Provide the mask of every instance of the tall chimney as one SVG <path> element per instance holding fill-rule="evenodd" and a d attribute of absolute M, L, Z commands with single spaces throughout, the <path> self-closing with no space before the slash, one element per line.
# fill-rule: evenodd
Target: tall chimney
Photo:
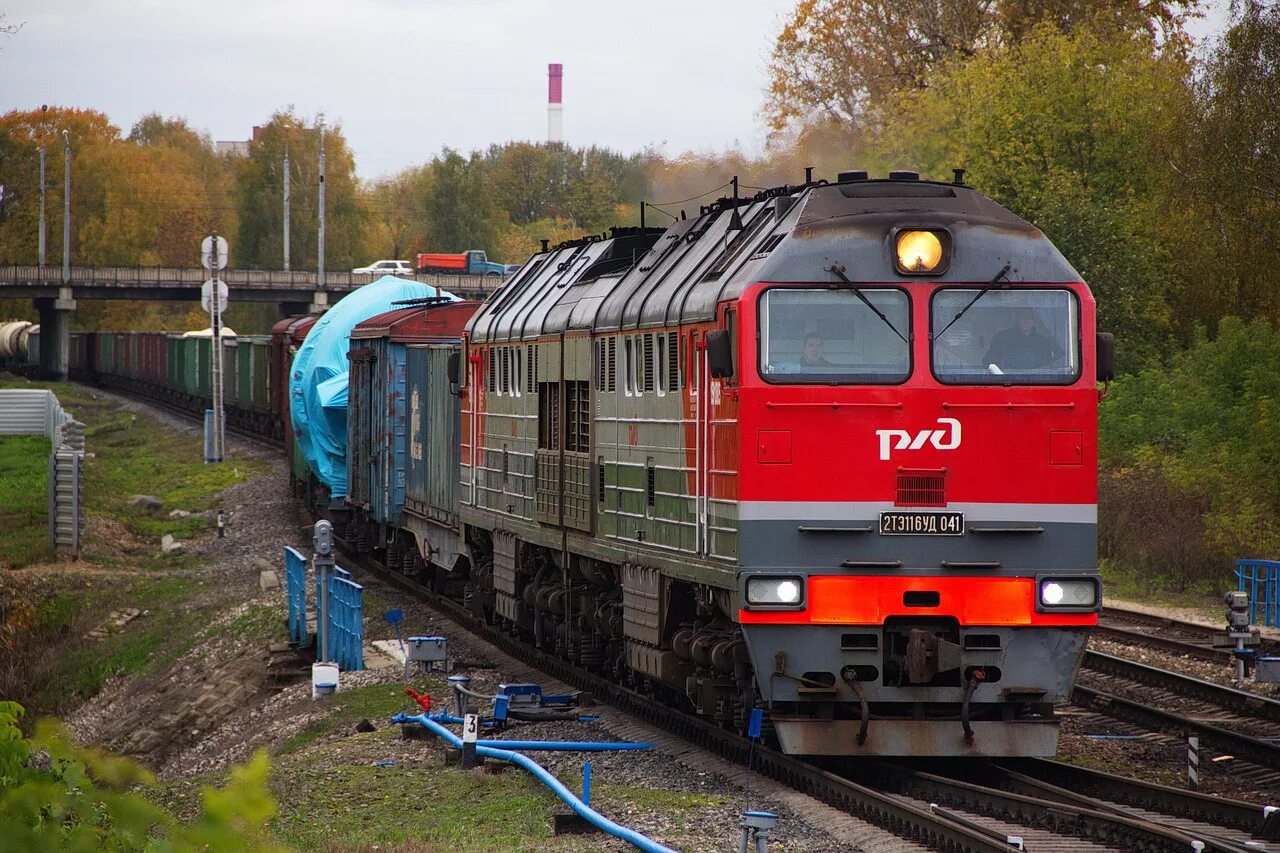
<path fill-rule="evenodd" d="M 563 141 L 562 126 L 562 89 L 563 65 L 558 63 L 550 63 L 548 67 L 548 143 L 558 143 Z"/>

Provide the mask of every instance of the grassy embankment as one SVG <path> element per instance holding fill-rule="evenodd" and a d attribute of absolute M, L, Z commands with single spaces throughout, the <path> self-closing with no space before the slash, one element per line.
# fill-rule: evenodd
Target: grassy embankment
<path fill-rule="evenodd" d="M 224 604 L 200 579 L 196 560 L 187 554 L 161 555 L 157 541 L 166 532 L 182 540 L 198 536 L 211 525 L 204 515 L 170 519 L 173 508 L 196 513 L 216 507 L 218 491 L 268 470 L 266 462 L 240 458 L 221 465 L 204 465 L 198 435 L 168 430 L 150 416 L 126 411 L 115 401 L 80 386 L 5 378 L 0 388 L 51 388 L 67 411 L 86 425 L 86 458 L 84 488 L 86 531 L 81 559 L 75 563 L 58 562 L 47 540 L 47 438 L 13 436 L 0 440 L 0 601 L 6 604 L 0 624 L 0 696 L 15 699 L 28 707 L 28 718 L 60 712 L 91 695 L 110 677 L 157 667 L 177 656 L 198 637 L 200 626 Z M 103 623 L 110 612 L 130 606 L 150 612 L 97 643 L 83 636 Z M 128 504 L 134 494 L 154 495 L 164 504 L 161 510 L 148 510 Z"/>
<path fill-rule="evenodd" d="M 542 785 L 514 767 L 499 775 L 464 772 L 456 767 L 443 767 L 441 747 L 425 741 L 402 742 L 398 728 L 386 727 L 391 715 L 414 708 L 400 684 L 381 684 L 338 694 L 328 716 L 276 747 L 272 763 L 272 790 L 281 809 L 271 825 L 277 840 L 299 850 L 341 850 L 402 849 L 406 851 L 448 850 L 463 853 L 487 851 L 586 851 L 598 849 L 598 837 L 550 836 L 551 816 L 567 809 Z M 598 774 L 593 784 L 592 803 L 597 809 L 626 823 L 625 815 L 639 811 L 661 812 L 695 835 L 699 810 L 728 802 L 724 796 L 658 790 L 611 782 Z M 199 785 L 222 784 L 225 774 L 213 774 L 154 787 L 149 795 L 179 816 L 194 815 Z M 442 677 L 436 675 L 418 687 L 436 695 L 448 694 Z M 581 774 L 559 771 L 558 778 L 572 790 L 581 790 Z M 378 731 L 355 734 L 355 726 L 362 718 L 375 722 Z M 378 760 L 395 760 L 395 766 L 375 766 Z"/>

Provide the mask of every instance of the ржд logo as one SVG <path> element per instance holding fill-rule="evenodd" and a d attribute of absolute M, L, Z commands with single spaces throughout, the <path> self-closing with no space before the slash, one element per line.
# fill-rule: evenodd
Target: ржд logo
<path fill-rule="evenodd" d="M 954 450 L 960 446 L 962 430 L 960 421 L 953 418 L 938 418 L 937 423 L 950 429 L 922 429 L 914 435 L 905 430 L 895 429 L 887 429 L 875 430 L 879 441 L 880 460 L 890 460 L 892 450 L 917 450 L 929 443 L 939 450 Z"/>

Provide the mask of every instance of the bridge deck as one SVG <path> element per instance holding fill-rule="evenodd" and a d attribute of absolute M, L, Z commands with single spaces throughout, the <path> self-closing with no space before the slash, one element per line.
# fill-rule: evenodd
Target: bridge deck
<path fill-rule="evenodd" d="M 202 268 L 117 267 L 70 266 L 70 282 L 75 298 L 100 299 L 136 299 L 199 300 L 201 286 L 211 275 Z M 343 294 L 376 280 L 378 276 L 345 272 L 325 272 L 323 287 L 317 287 L 317 273 L 312 271 L 245 270 L 230 269 L 220 271 L 219 276 L 232 291 L 232 298 L 244 301 L 309 301 L 312 293 L 322 289 L 331 293 Z M 0 267 L 0 298 L 34 298 L 55 296 L 62 283 L 62 266 L 11 265 Z M 504 280 L 496 276 L 420 275 L 411 279 L 464 296 L 482 299 L 499 288 Z"/>

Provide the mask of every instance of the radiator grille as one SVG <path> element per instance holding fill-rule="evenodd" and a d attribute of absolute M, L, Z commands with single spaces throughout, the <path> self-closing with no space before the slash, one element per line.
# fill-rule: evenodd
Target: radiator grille
<path fill-rule="evenodd" d="M 897 485 L 895 505 L 914 507 L 941 507 L 946 505 L 945 486 L 946 470 L 922 470 L 900 469 L 897 476 Z"/>

